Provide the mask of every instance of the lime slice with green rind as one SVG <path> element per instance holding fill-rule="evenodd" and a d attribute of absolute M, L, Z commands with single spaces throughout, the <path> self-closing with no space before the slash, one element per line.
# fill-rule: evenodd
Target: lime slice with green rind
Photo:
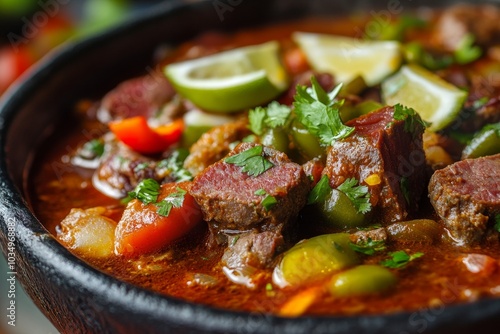
<path fill-rule="evenodd" d="M 179 93 L 204 110 L 216 112 L 232 112 L 242 110 L 266 103 L 275 98 L 288 87 L 288 76 L 279 56 L 279 42 L 273 41 L 262 44 L 243 47 L 200 58 L 168 65 L 165 69 L 165 74 Z"/>
<path fill-rule="evenodd" d="M 453 122 L 463 105 L 467 97 L 467 92 L 458 88 L 442 79 L 435 74 L 417 65 L 412 64 L 403 66 L 396 74 L 385 80 L 382 84 L 382 96 L 385 102 L 390 105 L 400 104 L 412 108 L 419 113 L 422 119 L 430 123 L 429 131 L 438 131 L 444 128 Z"/>
<path fill-rule="evenodd" d="M 347 83 L 359 76 L 363 78 L 368 86 L 373 86 L 379 83 L 385 78 L 396 71 L 400 67 L 402 60 L 401 44 L 396 41 L 368 41 L 347 37 L 334 35 L 299 32 L 295 32 L 292 37 L 304 53 L 312 68 L 317 71 L 329 73 L 333 75 L 337 82 L 342 82 Z"/>

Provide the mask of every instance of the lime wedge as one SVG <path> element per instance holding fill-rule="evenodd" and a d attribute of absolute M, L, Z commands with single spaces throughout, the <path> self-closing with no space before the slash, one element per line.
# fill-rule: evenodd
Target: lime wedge
<path fill-rule="evenodd" d="M 208 111 L 221 112 L 233 112 L 263 104 L 275 98 L 288 87 L 288 79 L 286 71 L 280 60 L 278 42 L 274 41 L 262 44 L 239 48 L 196 59 L 168 65 L 165 69 L 165 74 L 179 93 L 199 107 Z"/>
<path fill-rule="evenodd" d="M 467 92 L 460 89 L 442 79 L 433 73 L 417 65 L 404 65 L 398 72 L 386 80 L 382 84 L 382 96 L 385 102 L 390 105 L 401 104 L 414 109 L 418 112 L 422 119 L 431 123 L 429 131 L 437 131 L 443 129 L 453 121 L 462 107 L 467 96 Z"/>
<path fill-rule="evenodd" d="M 292 37 L 304 53 L 313 69 L 320 72 L 326 72 L 335 76 L 337 82 L 349 82 L 358 76 L 361 76 L 369 86 L 376 85 L 399 68 L 402 60 L 401 46 L 399 42 L 395 41 L 367 41 L 341 36 L 323 34 L 296 32 Z"/>

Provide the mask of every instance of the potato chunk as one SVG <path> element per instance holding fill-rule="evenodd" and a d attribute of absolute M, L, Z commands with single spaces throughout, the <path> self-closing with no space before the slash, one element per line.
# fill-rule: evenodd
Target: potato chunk
<path fill-rule="evenodd" d="M 68 248 L 83 256 L 97 258 L 107 257 L 113 254 L 114 246 L 114 234 L 116 226 L 116 222 L 104 215 L 107 210 L 103 207 L 96 207 L 88 209 L 72 209 L 68 215 L 63 220 L 60 224 L 57 230 L 57 238 Z"/>

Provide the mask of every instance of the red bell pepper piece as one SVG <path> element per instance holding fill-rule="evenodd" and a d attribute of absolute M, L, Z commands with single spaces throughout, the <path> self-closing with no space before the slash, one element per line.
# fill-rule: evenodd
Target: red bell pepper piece
<path fill-rule="evenodd" d="M 180 141 L 183 129 L 183 121 L 179 119 L 169 124 L 155 128 L 151 128 L 148 124 L 146 118 L 143 116 L 137 116 L 121 120 L 110 122 L 108 126 L 118 139 L 136 152 L 144 154 L 152 154 L 159 153 L 166 150 L 172 145 Z"/>

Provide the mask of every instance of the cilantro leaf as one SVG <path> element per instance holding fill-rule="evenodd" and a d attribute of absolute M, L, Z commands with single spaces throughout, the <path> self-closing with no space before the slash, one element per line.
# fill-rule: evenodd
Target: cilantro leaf
<path fill-rule="evenodd" d="M 429 123 L 421 119 L 417 112 L 412 108 L 407 107 L 397 103 L 394 107 L 393 119 L 397 120 L 404 121 L 404 131 L 411 133 L 415 133 L 416 127 L 420 125 L 425 128 L 429 126 Z"/>
<path fill-rule="evenodd" d="M 459 44 L 458 48 L 454 53 L 455 61 L 459 64 L 463 65 L 474 61 L 482 56 L 482 51 L 480 47 L 474 44 L 474 36 L 468 32 L 462 39 Z"/>
<path fill-rule="evenodd" d="M 168 158 L 160 161 L 157 166 L 158 174 L 159 174 L 165 177 L 170 176 L 174 178 L 176 182 L 191 181 L 193 178 L 192 174 L 186 169 L 183 167 L 183 163 L 189 153 L 189 151 L 185 149 L 178 149 L 173 152 Z"/>
<path fill-rule="evenodd" d="M 401 250 L 402 251 L 398 251 L 389 253 L 389 255 L 391 258 L 381 261 L 380 264 L 386 267 L 395 269 L 402 268 L 412 261 L 423 256 L 424 254 L 420 252 L 415 253 L 411 255 L 407 254 L 405 251 Z"/>
<path fill-rule="evenodd" d="M 100 139 L 92 139 L 84 144 L 81 151 L 83 152 L 79 153 L 87 158 L 88 157 L 96 157 L 98 158 L 102 156 L 105 150 L 104 140 Z"/>
<path fill-rule="evenodd" d="M 267 117 L 264 121 L 268 127 L 273 128 L 279 127 L 285 125 L 291 113 L 291 109 L 289 106 L 283 105 L 276 101 L 272 101 L 267 107 Z"/>
<path fill-rule="evenodd" d="M 319 182 L 318 182 L 310 192 L 308 196 L 308 199 L 307 204 L 313 204 L 323 200 L 331 189 L 331 188 L 329 184 L 329 180 L 327 175 L 323 175 Z"/>
<path fill-rule="evenodd" d="M 185 194 L 188 193 L 183 189 L 177 186 L 176 191 L 177 192 L 171 193 L 171 194 L 155 204 L 158 208 L 157 214 L 167 217 L 168 217 L 172 208 L 177 208 L 181 207 L 184 201 Z"/>
<path fill-rule="evenodd" d="M 135 199 L 139 200 L 145 204 L 155 203 L 158 197 L 160 188 L 160 184 L 155 180 L 150 178 L 142 181 L 138 184 L 134 190 L 128 193 L 128 200 Z"/>
<path fill-rule="evenodd" d="M 377 252 L 384 251 L 386 248 L 385 242 L 384 240 L 380 240 L 376 241 L 371 239 L 372 238 L 368 238 L 366 241 L 362 241 L 355 243 L 349 243 L 349 245 L 354 251 L 367 255 L 373 255 Z"/>
<path fill-rule="evenodd" d="M 234 164 L 239 167 L 242 167 L 242 171 L 246 173 L 250 176 L 257 176 L 263 173 L 275 165 L 262 156 L 263 152 L 263 146 L 259 145 L 251 148 L 247 150 L 232 156 L 225 158 L 225 162 L 229 164 Z"/>
<path fill-rule="evenodd" d="M 268 195 L 261 201 L 261 204 L 265 209 L 267 211 L 271 210 L 277 203 L 277 199 L 274 196 Z"/>
<path fill-rule="evenodd" d="M 266 110 L 262 107 L 257 107 L 255 108 L 250 110 L 248 115 L 249 125 L 250 130 L 257 135 L 262 135 L 264 131 L 264 120 L 266 117 Z"/>
<path fill-rule="evenodd" d="M 336 189 L 343 192 L 352 202 L 356 208 L 359 213 L 365 214 L 371 210 L 370 195 L 368 191 L 368 186 L 358 186 L 358 181 L 353 178 L 348 178 Z"/>
<path fill-rule="evenodd" d="M 291 113 L 291 107 L 284 105 L 282 105 L 276 101 L 272 101 L 266 108 L 261 107 L 257 107 L 249 111 L 248 120 L 249 118 L 249 127 L 252 132 L 257 135 L 262 135 L 267 128 L 271 128 L 271 129 L 284 126 L 288 120 Z"/>
<path fill-rule="evenodd" d="M 257 190 L 253 193 L 258 196 L 263 196 L 267 194 L 267 192 L 263 189 L 261 188 Z"/>
<path fill-rule="evenodd" d="M 336 100 L 336 96 L 340 90 L 342 86 L 338 84 L 330 93 L 326 93 L 313 76 L 311 79 L 312 87 L 308 88 L 304 86 L 298 85 L 293 105 L 299 122 L 303 124 L 309 132 L 320 139 L 320 143 L 324 146 L 330 146 L 335 141 L 348 137 L 354 130 L 354 128 L 344 125 L 340 117 L 339 110 L 343 103 Z"/>
<path fill-rule="evenodd" d="M 270 195 L 265 191 L 266 190 L 262 188 L 255 191 L 254 194 L 260 196 L 266 196 L 261 202 L 261 204 L 265 209 L 267 211 L 271 210 L 274 205 L 277 204 L 277 199 L 273 196 Z"/>

